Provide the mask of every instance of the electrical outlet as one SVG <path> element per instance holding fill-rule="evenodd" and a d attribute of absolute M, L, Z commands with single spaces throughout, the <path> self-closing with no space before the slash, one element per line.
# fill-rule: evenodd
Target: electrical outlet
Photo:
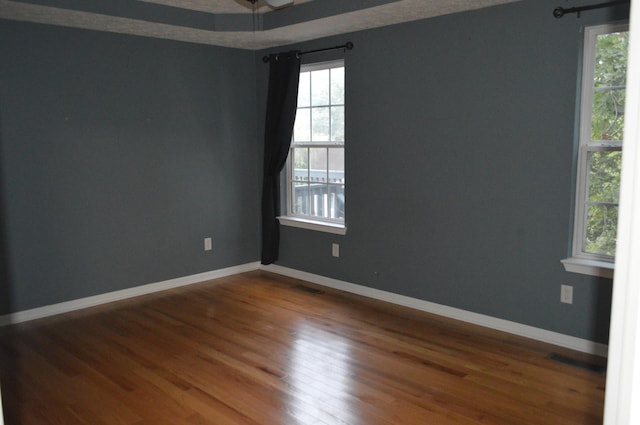
<path fill-rule="evenodd" d="M 208 237 L 204 239 L 204 250 L 207 251 L 211 251 L 212 249 L 212 238 L 210 237 Z"/>
<path fill-rule="evenodd" d="M 573 302 L 573 286 L 567 285 L 561 285 L 561 294 L 560 299 L 561 303 L 572 304 Z"/>
<path fill-rule="evenodd" d="M 339 244 L 335 243 L 333 243 L 332 246 L 332 256 L 335 257 L 339 257 Z"/>

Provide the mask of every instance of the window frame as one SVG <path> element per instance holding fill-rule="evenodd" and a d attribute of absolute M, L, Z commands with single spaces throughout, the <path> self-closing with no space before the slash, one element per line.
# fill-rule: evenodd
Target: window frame
<path fill-rule="evenodd" d="M 580 87 L 578 150 L 576 164 L 575 199 L 573 223 L 572 256 L 561 261 L 567 271 L 604 277 L 612 278 L 615 264 L 615 256 L 586 252 L 585 248 L 588 205 L 589 165 L 589 155 L 595 152 L 605 152 L 622 151 L 622 141 L 591 141 L 594 91 L 593 87 L 594 81 L 597 37 L 601 35 L 618 32 L 629 32 L 629 22 L 616 22 L 607 24 L 585 27 L 582 63 L 582 79 Z M 614 206 L 620 203 L 609 203 Z"/>
<path fill-rule="evenodd" d="M 345 140 L 342 142 L 311 142 L 294 145 L 293 136 L 285 167 L 284 179 L 286 182 L 286 195 L 285 199 L 286 207 L 286 215 L 278 217 L 279 221 L 283 225 L 336 234 L 342 235 L 346 234 L 346 208 L 345 211 L 345 218 L 341 220 L 324 219 L 326 218 L 294 213 L 292 209 L 292 185 L 293 181 L 292 162 L 292 156 L 293 149 L 306 147 L 317 148 L 342 148 L 346 153 L 346 127 L 345 130 Z M 342 67 L 345 73 L 344 84 L 346 87 L 346 68 L 344 59 L 337 59 L 328 61 L 316 62 L 302 65 L 299 73 Z M 343 105 L 345 109 L 345 123 L 346 121 L 346 88 L 345 91 L 345 97 Z M 346 181 L 341 185 L 346 189 Z M 328 106 L 332 106 L 331 102 Z"/>

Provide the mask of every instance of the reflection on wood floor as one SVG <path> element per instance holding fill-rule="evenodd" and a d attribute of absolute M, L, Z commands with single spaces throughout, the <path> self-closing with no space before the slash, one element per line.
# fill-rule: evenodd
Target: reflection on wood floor
<path fill-rule="evenodd" d="M 6 425 L 86 424 L 155 425 L 206 424 L 325 425 L 428 424 L 571 425 L 602 424 L 605 375 L 546 359 L 552 351 L 587 362 L 588 356 L 518 337 L 304 283 L 304 287 L 323 291 L 299 290 L 300 281 L 264 272 L 251 272 L 0 329 L 0 370 Z"/>

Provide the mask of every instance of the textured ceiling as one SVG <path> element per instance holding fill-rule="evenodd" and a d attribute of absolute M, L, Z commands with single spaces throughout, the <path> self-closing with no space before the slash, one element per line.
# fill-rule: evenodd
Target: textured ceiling
<path fill-rule="evenodd" d="M 145 2 L 177 7 L 199 11 L 217 14 L 252 13 L 253 7 L 248 1 L 244 0 L 139 0 Z M 257 4 L 257 8 L 262 13 L 267 6 L 265 4 L 263 0 Z M 295 4 L 302 4 L 313 0 L 296 0 Z"/>
<path fill-rule="evenodd" d="M 152 37 L 254 50 L 278 46 L 361 30 L 389 25 L 512 2 L 516 0 L 295 0 L 295 6 L 274 11 L 260 1 L 255 7 L 245 0 L 0 0 L 0 18 Z"/>

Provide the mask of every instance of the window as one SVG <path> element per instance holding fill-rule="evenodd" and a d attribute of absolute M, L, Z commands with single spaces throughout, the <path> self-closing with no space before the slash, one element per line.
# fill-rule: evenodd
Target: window
<path fill-rule="evenodd" d="M 297 110 L 292 141 L 287 164 L 287 217 L 281 217 L 280 221 L 284 224 L 344 234 L 345 226 L 345 69 L 343 60 L 306 65 L 301 68 Z"/>
<path fill-rule="evenodd" d="M 579 141 L 573 247 L 573 259 L 563 260 L 567 270 L 610 277 L 615 259 L 618 206 L 623 139 L 628 37 L 628 24 L 589 27 L 585 31 Z M 571 264 L 588 266 L 577 270 L 571 270 Z"/>

